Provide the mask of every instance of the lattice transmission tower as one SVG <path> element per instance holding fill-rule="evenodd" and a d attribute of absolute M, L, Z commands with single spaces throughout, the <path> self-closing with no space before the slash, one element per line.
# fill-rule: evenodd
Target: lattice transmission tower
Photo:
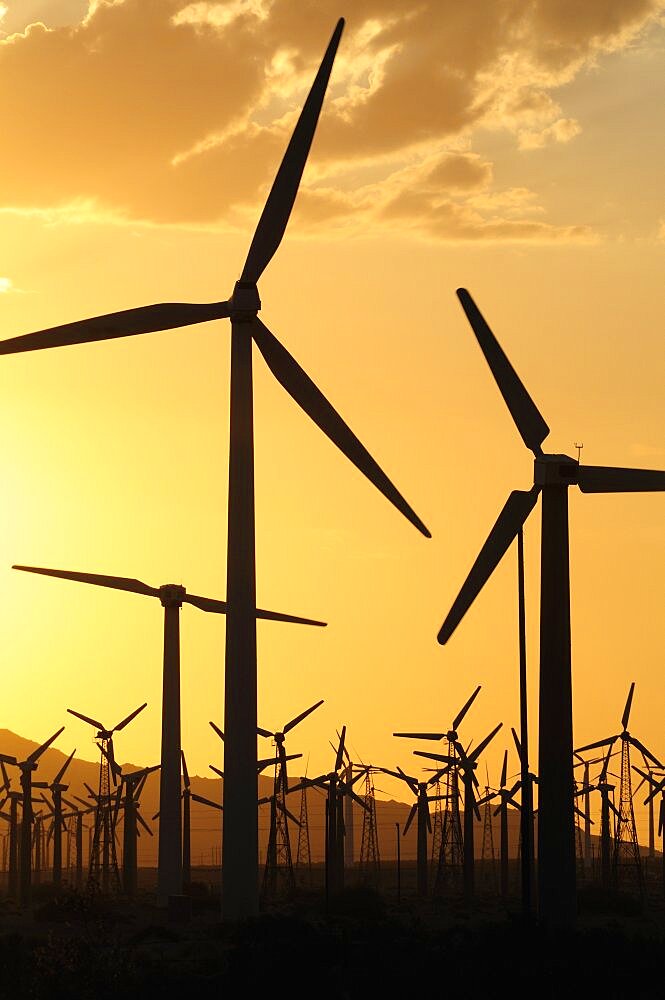
<path fill-rule="evenodd" d="M 376 802 L 372 768 L 368 767 L 365 776 L 365 785 L 363 798 L 365 806 L 363 813 L 363 822 L 359 868 L 361 882 L 378 887 L 380 875 L 380 856 L 376 810 Z"/>
<path fill-rule="evenodd" d="M 619 802 L 614 845 L 613 869 L 614 886 L 637 889 L 641 895 L 644 889 L 642 868 L 633 805 L 630 754 L 630 744 L 628 740 L 623 740 L 621 754 L 621 774 Z"/>
<path fill-rule="evenodd" d="M 496 892 L 498 888 L 493 829 L 493 808 L 492 803 L 493 791 L 488 784 L 485 788 L 485 800 L 483 814 L 483 832 L 481 853 L 480 876 L 481 887 L 485 890 L 491 892 Z"/>

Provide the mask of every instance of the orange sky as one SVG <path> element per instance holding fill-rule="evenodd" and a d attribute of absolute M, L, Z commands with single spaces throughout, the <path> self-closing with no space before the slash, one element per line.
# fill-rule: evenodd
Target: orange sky
<path fill-rule="evenodd" d="M 432 530 L 433 541 L 424 541 L 308 422 L 256 358 L 255 390 L 258 594 L 261 605 L 327 619 L 327 631 L 262 623 L 259 628 L 259 723 L 273 729 L 321 697 L 326 704 L 294 734 L 290 749 L 311 753 L 310 772 L 330 767 L 329 737 L 345 722 L 354 752 L 377 763 L 411 765 L 411 746 L 392 739 L 393 728 L 444 728 L 477 683 L 484 688 L 462 732 L 478 741 L 498 722 L 518 724 L 515 553 L 510 552 L 448 646 L 436 645 L 437 630 L 509 490 L 531 485 L 531 464 L 453 294 L 458 284 L 469 287 L 553 430 L 547 448 L 572 454 L 578 440 L 588 463 L 665 467 L 662 268 L 664 263 L 663 4 L 641 0 L 519 3 L 427 3 L 411 8 L 394 0 L 356 0 L 348 12 L 324 0 L 301 7 L 286 0 L 187 4 L 182 0 L 99 2 L 87 17 L 84 0 L 3 0 L 0 43 L 0 326 L 3 338 L 96 313 L 157 301 L 209 301 L 229 296 L 294 117 L 338 15 L 349 17 L 296 213 L 282 246 L 261 283 L 264 319 L 329 397 Z M 4 726 L 36 739 L 51 735 L 70 706 L 112 722 L 146 699 L 150 707 L 118 740 L 118 757 L 149 762 L 159 757 L 161 609 L 147 599 L 12 573 L 13 562 L 136 576 L 150 583 L 181 582 L 196 593 L 224 597 L 228 412 L 228 324 L 216 324 L 113 343 L 1 359 L 4 524 L 0 567 Z M 662 496 L 585 496 L 570 490 L 575 741 L 579 744 L 616 732 L 630 680 L 637 682 L 631 729 L 658 754 L 663 754 L 662 614 L 665 537 Z M 207 719 L 222 719 L 223 622 L 190 608 L 183 610 L 183 737 L 192 770 L 202 773 L 220 751 Z M 536 722 L 539 513 L 534 511 L 526 530 L 533 740 Z M 92 757 L 91 733 L 72 718 L 57 746 Z M 486 756 L 495 776 L 506 741 L 501 733 Z"/>

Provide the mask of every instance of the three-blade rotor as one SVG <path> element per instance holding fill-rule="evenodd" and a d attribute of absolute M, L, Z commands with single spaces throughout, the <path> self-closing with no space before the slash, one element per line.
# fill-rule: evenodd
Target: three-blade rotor
<path fill-rule="evenodd" d="M 564 456 L 543 455 L 541 444 L 549 434 L 548 426 L 467 289 L 458 289 L 457 294 L 496 383 L 523 441 L 535 456 L 534 484 L 530 491 L 515 490 L 511 493 L 438 633 L 438 642 L 446 643 L 516 537 L 535 505 L 542 488 L 551 479 L 564 485 L 577 485 L 584 493 L 602 493 L 665 490 L 665 472 L 652 470 L 612 468 L 599 466 L 583 466 Z"/>
<path fill-rule="evenodd" d="M 242 326 L 254 340 L 271 371 L 298 404 L 329 438 L 400 512 L 426 537 L 431 537 L 428 529 L 303 369 L 257 316 L 261 304 L 256 284 L 280 245 L 290 217 L 317 125 L 333 64 L 344 26 L 344 20 L 340 19 L 335 28 L 278 170 L 252 239 L 241 277 L 230 300 L 200 305 L 165 303 L 117 312 L 14 338 L 0 343 L 0 355 L 105 340 L 168 329 L 223 318 L 230 318 L 235 325 Z"/>

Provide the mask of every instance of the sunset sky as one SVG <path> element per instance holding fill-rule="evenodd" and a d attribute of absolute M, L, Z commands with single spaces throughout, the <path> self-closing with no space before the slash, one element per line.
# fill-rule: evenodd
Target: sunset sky
<path fill-rule="evenodd" d="M 259 723 L 273 730 L 321 697 L 326 704 L 294 734 L 288 749 L 310 753 L 309 773 L 331 768 L 334 731 L 345 722 L 353 755 L 413 771 L 412 744 L 392 738 L 395 728 L 445 729 L 477 683 L 484 687 L 461 733 L 477 742 L 500 720 L 505 726 L 486 755 L 495 782 L 501 756 L 518 721 L 516 552 L 511 550 L 446 648 L 436 644 L 436 633 L 509 491 L 532 484 L 532 465 L 453 293 L 468 286 L 553 431 L 544 447 L 593 463 L 665 468 L 663 270 L 665 266 L 665 3 L 648 0 L 468 0 L 356 0 L 345 10 L 327 0 L 226 0 L 0 0 L 0 337 L 5 338 L 78 318 L 159 301 L 215 301 L 231 295 L 267 190 L 337 17 L 348 19 L 303 184 L 285 240 L 260 284 L 264 320 L 328 396 L 430 528 L 434 540 L 424 540 L 333 447 L 281 389 L 256 353 L 255 392 L 258 602 L 264 607 L 324 618 L 326 630 L 269 623 L 259 625 Z M 2 489 L 2 726 L 37 740 L 68 724 L 56 746 L 93 758 L 92 731 L 64 713 L 69 706 L 113 724 L 144 700 L 150 707 L 116 741 L 119 759 L 150 763 L 159 759 L 162 610 L 153 600 L 13 572 L 12 562 L 139 577 L 152 585 L 181 581 L 191 592 L 224 598 L 230 326 L 225 322 L 119 341 L 0 359 Z M 617 733 L 630 680 L 637 681 L 630 729 L 658 755 L 665 755 L 663 655 L 665 500 L 662 495 L 588 496 L 570 490 L 574 709 L 576 745 Z M 221 750 L 207 720 L 223 718 L 224 620 L 187 607 L 182 612 L 183 742 L 192 772 L 204 773 Z M 536 754 L 540 509 L 525 527 L 533 762 Z"/>

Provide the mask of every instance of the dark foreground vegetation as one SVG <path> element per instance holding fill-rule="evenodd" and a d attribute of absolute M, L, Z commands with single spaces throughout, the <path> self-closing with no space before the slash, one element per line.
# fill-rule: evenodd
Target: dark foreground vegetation
<path fill-rule="evenodd" d="M 524 923 L 517 913 L 482 899 L 471 917 L 453 903 L 417 906 L 414 900 L 386 899 L 370 889 L 351 888 L 324 907 L 319 895 L 302 894 L 296 901 L 236 927 L 219 921 L 219 898 L 203 891 L 192 899 L 191 918 L 173 922 L 147 896 L 133 904 L 72 891 L 53 897 L 44 885 L 28 915 L 6 902 L 0 910 L 0 996 L 13 1000 L 105 1000 L 109 998 L 155 998 L 190 997 L 194 1000 L 240 996 L 336 998 L 415 997 L 574 997 L 633 998 L 660 996 L 665 954 L 665 910 L 644 909 L 631 897 L 609 897 L 588 889 L 580 894 L 580 920 L 576 932 L 550 932 Z"/>

